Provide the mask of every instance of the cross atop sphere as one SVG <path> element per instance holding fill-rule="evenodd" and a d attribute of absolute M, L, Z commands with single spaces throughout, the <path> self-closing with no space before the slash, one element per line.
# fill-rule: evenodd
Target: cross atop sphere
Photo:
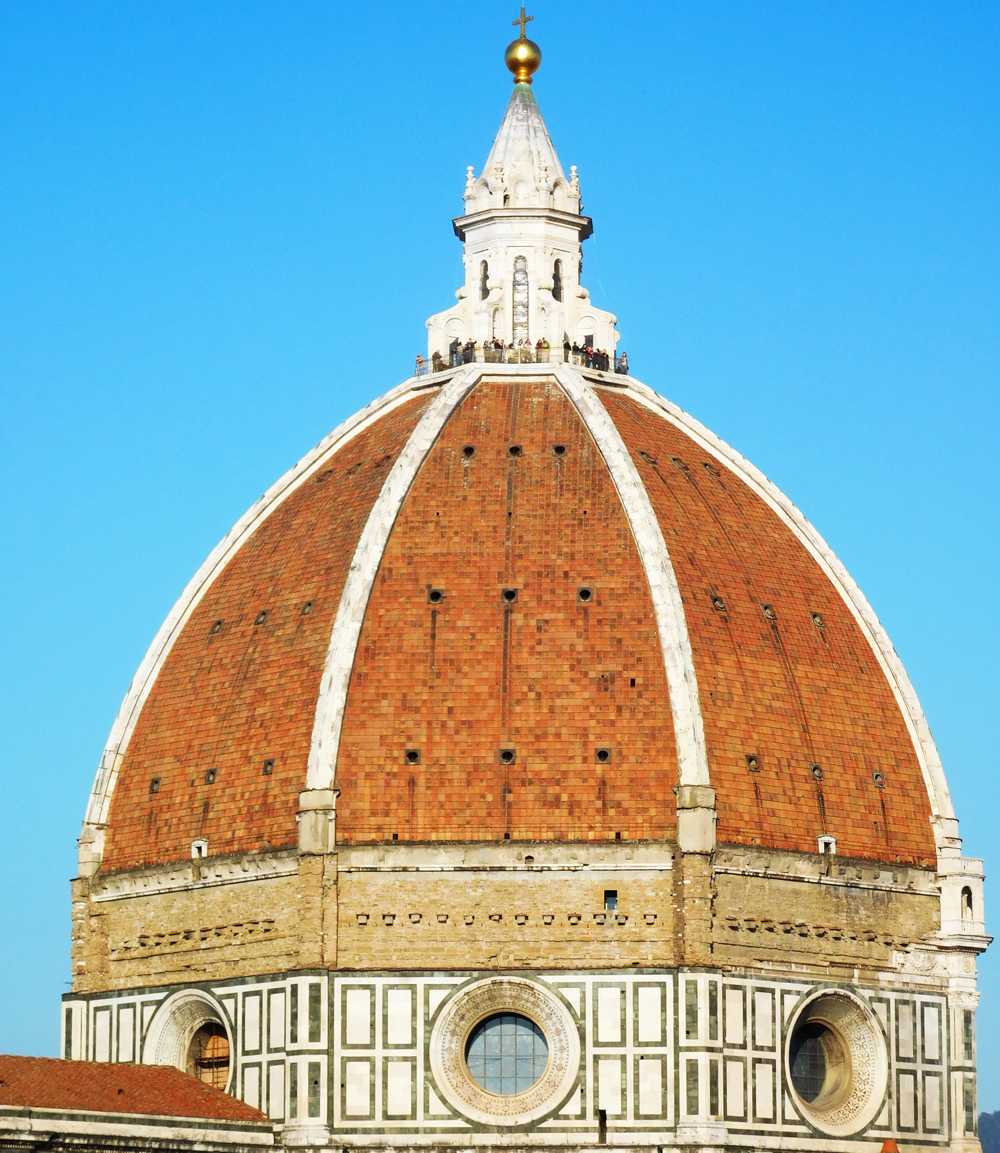
<path fill-rule="evenodd" d="M 525 7 L 521 5 L 521 14 L 519 18 L 512 21 L 512 25 L 520 25 L 520 39 L 526 39 L 526 34 L 525 27 L 526 23 L 534 19 L 532 15 L 525 16 Z"/>

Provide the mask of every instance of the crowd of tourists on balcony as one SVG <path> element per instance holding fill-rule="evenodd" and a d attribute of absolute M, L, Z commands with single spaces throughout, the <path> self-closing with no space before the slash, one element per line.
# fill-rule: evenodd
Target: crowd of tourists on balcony
<path fill-rule="evenodd" d="M 416 357 L 415 375 L 419 376 L 474 362 L 497 363 L 548 363 L 554 359 L 551 355 L 551 346 L 547 340 L 540 339 L 533 345 L 526 339 L 509 342 L 494 338 L 480 343 L 470 340 L 463 343 L 456 339 L 450 344 L 447 358 L 437 351 L 432 354 L 429 365 L 422 355 Z M 567 340 L 563 342 L 563 362 L 601 371 L 627 375 L 629 370 L 627 356 L 624 352 L 616 359 L 607 351 Z"/>

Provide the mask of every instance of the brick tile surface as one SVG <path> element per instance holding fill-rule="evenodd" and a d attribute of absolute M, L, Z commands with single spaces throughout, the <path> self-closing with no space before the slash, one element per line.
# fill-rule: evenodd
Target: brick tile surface
<path fill-rule="evenodd" d="M 669 837 L 675 829 L 676 758 L 665 676 L 648 585 L 627 520 L 605 464 L 569 401 L 553 382 L 510 379 L 479 384 L 451 418 L 416 479 L 391 535 L 371 598 L 351 682 L 338 767 L 338 839 L 343 841 L 400 840 L 582 839 Z M 499 750 L 513 747 L 517 762 L 501 765 Z M 407 748 L 419 750 L 420 764 L 405 764 Z M 580 586 L 594 589 L 589 604 L 577 599 Z M 431 588 L 444 590 L 439 606 L 427 600 Z M 517 600 L 506 606 L 502 589 L 516 588 Z M 596 750 L 606 745 L 609 763 L 597 763 Z"/>
<path fill-rule="evenodd" d="M 334 619 L 354 548 L 392 463 L 431 399 L 425 394 L 392 411 L 348 443 L 270 514 L 212 585 L 176 641 L 144 705 L 124 761 L 112 801 L 102 869 L 106 871 L 189 857 L 191 840 L 207 838 L 211 855 L 296 843 L 297 794 L 303 787 L 318 690 Z M 150 795 L 150 780 L 160 777 L 160 792 Z M 261 772 L 266 758 L 275 760 L 271 775 Z M 207 785 L 204 774 L 214 768 L 217 779 Z M 301 613 L 306 601 L 313 601 L 311 613 Z M 221 619 L 221 632 L 211 629 Z"/>
<path fill-rule="evenodd" d="M 835 834 L 840 855 L 919 863 L 935 860 L 928 797 L 914 748 L 890 685 L 846 604 L 807 550 L 756 494 L 673 425 L 627 398 L 604 391 L 601 398 L 628 446 L 653 503 L 678 578 L 695 658 L 713 784 L 717 787 L 718 840 L 816 852 L 818 834 Z M 760 772 L 748 772 L 746 755 L 760 756 Z M 821 765 L 823 781 L 812 780 L 810 763 Z M 873 771 L 883 772 L 886 788 L 875 787 Z M 724 612 L 713 608 L 712 596 L 722 597 Z M 812 612 L 822 615 L 822 628 L 812 621 Z M 774 620 L 765 615 L 765 604 L 774 610 Z"/>

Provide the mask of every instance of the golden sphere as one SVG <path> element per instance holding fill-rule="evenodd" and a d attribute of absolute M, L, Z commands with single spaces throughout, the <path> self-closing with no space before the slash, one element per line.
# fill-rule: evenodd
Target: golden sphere
<path fill-rule="evenodd" d="M 525 38 L 519 38 L 511 43 L 508 47 L 505 54 L 505 64 L 514 75 L 514 83 L 532 83 L 531 76 L 539 67 L 542 56 L 540 48 L 532 41 Z"/>

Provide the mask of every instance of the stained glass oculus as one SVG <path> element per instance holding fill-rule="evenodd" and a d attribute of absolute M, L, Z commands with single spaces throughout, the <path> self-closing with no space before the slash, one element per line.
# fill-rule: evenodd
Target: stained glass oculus
<path fill-rule="evenodd" d="M 519 1014 L 510 1013 L 494 1015 L 479 1023 L 473 1031 L 466 1045 L 466 1063 L 473 1078 L 482 1088 L 491 1093 L 505 1096 L 523 1092 L 535 1085 L 545 1072 L 548 1061 L 548 1047 L 543 1032 L 534 1022 Z"/>
<path fill-rule="evenodd" d="M 827 1074 L 826 1052 L 823 1043 L 823 1033 L 827 1031 L 821 1024 L 810 1023 L 798 1028 L 793 1034 L 790 1049 L 791 1080 L 796 1091 L 802 1099 L 809 1103 L 813 1102 L 819 1097 L 825 1086 Z"/>
<path fill-rule="evenodd" d="M 842 1096 L 850 1066 L 845 1057 L 844 1048 L 837 1034 L 821 1021 L 807 1020 L 796 1026 L 791 1040 L 789 1056 L 791 1080 L 795 1090 L 803 1101 L 820 1110 L 828 1108 Z"/>

